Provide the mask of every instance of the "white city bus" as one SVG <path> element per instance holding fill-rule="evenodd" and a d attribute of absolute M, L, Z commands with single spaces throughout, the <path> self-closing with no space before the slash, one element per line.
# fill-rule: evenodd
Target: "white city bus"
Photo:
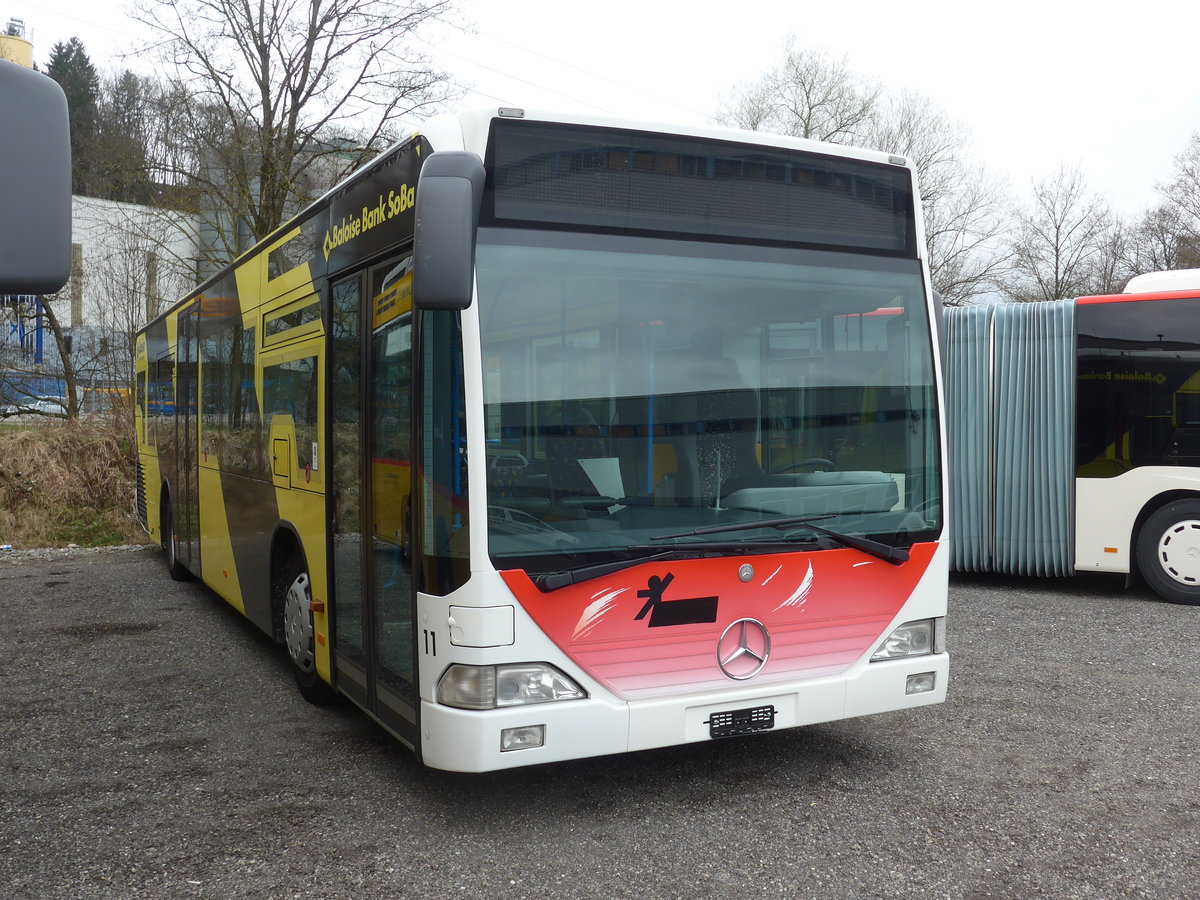
<path fill-rule="evenodd" d="M 198 576 L 288 648 L 302 691 L 316 702 L 342 693 L 439 769 L 479 771 L 722 738 L 934 703 L 945 699 L 947 566 L 934 316 L 913 167 L 886 154 L 754 133 L 538 114 L 508 108 L 435 118 L 147 327 L 138 343 L 141 509 L 177 577 Z"/>
<path fill-rule="evenodd" d="M 947 310 L 947 406 L 950 425 L 955 527 L 954 566 L 959 569 L 1054 575 L 1085 571 L 1141 575 L 1160 596 L 1178 603 L 1200 604 L 1200 338 L 1200 269 L 1145 274 L 1131 280 L 1124 293 L 1001 307 Z"/>

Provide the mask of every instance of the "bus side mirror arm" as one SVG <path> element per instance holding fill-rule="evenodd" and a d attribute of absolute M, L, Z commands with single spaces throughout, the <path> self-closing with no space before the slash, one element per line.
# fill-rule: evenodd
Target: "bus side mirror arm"
<path fill-rule="evenodd" d="M 413 287 L 413 302 L 416 307 L 425 310 L 463 310 L 471 305 L 474 286 L 475 241 L 485 177 L 482 161 L 474 152 L 442 151 L 431 154 L 423 164 L 417 184 L 415 218 Z"/>

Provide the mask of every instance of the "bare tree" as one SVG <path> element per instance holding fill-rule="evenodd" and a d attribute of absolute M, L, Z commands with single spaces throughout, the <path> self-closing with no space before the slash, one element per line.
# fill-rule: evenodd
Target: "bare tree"
<path fill-rule="evenodd" d="M 0 346 L 0 419 L 16 415 L 56 418 L 78 418 L 83 400 L 73 348 L 73 338 L 64 327 L 58 313 L 58 305 L 70 302 L 71 290 L 69 286 L 55 295 L 23 298 L 23 302 L 7 305 L 0 324 L 15 326 L 33 336 L 38 328 L 42 329 L 40 355 L 27 346 L 6 343 Z M 46 336 L 52 343 L 47 347 Z"/>
<path fill-rule="evenodd" d="M 188 187 L 211 204 L 226 258 L 262 238 L 310 199 L 302 175 L 320 159 L 334 158 L 343 173 L 380 148 L 396 118 L 427 108 L 446 97 L 446 78 L 412 48 L 414 30 L 451 10 L 451 0 L 146 0 L 137 17 L 161 36 L 156 46 L 173 78 L 162 120 L 166 126 L 158 137 L 163 149 L 162 163 L 178 194 Z"/>
<path fill-rule="evenodd" d="M 954 305 L 995 289 L 1007 259 L 1000 237 L 1003 229 L 1003 190 L 997 182 L 963 156 L 968 134 L 962 125 L 949 119 L 924 96 L 913 92 L 887 93 L 877 84 L 856 77 L 844 58 L 836 59 L 812 49 L 797 49 L 792 39 L 787 40 L 783 61 L 756 81 L 738 87 L 717 117 L 724 124 L 838 143 L 872 147 L 911 159 L 917 171 L 925 218 L 929 264 L 934 288 Z"/>
<path fill-rule="evenodd" d="M 924 218 L 931 281 L 947 305 L 956 306 L 966 304 L 983 294 L 996 291 L 1008 270 L 1010 258 L 1002 237 L 1006 222 L 1001 213 L 1005 204 L 1004 193 L 999 184 L 979 167 L 957 166 L 956 177 L 946 184 L 944 193 L 935 190 L 935 197 L 926 199 L 923 192 Z"/>
<path fill-rule="evenodd" d="M 1133 275 L 1137 274 L 1134 262 L 1136 256 L 1137 227 L 1118 214 L 1110 212 L 1108 225 L 1100 237 L 1087 289 L 1091 293 L 1113 294 L 1120 293 Z"/>
<path fill-rule="evenodd" d="M 845 58 L 836 59 L 813 49 L 796 48 L 793 37 L 786 41 L 783 61 L 756 82 L 737 88 L 723 110 L 718 115 L 718 121 L 738 127 L 837 143 L 852 143 L 861 136 L 875 109 L 882 92 L 878 86 L 859 79 L 851 71 Z"/>
<path fill-rule="evenodd" d="M 1164 203 L 1147 211 L 1135 227 L 1131 237 L 1128 258 L 1131 274 L 1195 267 L 1200 266 L 1200 245 L 1179 206 L 1171 203 Z"/>
<path fill-rule="evenodd" d="M 180 273 L 168 271 L 186 264 L 171 255 L 165 242 L 153 243 L 127 229 L 89 272 L 92 291 L 104 300 L 98 304 L 95 325 L 90 330 L 94 359 L 89 371 L 93 391 L 105 412 L 127 418 L 129 428 L 133 425 L 134 369 L 137 332 L 165 306 L 161 291 L 163 285 L 180 280 Z"/>
<path fill-rule="evenodd" d="M 1175 159 L 1175 178 L 1164 190 L 1170 201 L 1179 211 L 1181 220 L 1192 237 L 1200 237 L 1200 132 L 1193 132 L 1185 148 Z"/>
<path fill-rule="evenodd" d="M 1200 132 L 1194 132 L 1182 152 L 1175 158 L 1173 179 L 1170 183 L 1158 185 L 1158 190 L 1164 197 L 1164 204 L 1152 213 L 1154 221 L 1148 224 L 1155 234 L 1154 238 L 1162 261 L 1170 262 L 1161 269 L 1200 267 Z"/>
<path fill-rule="evenodd" d="M 983 293 L 994 290 L 1007 264 L 1007 254 L 1002 246 L 1004 193 L 999 183 L 980 167 L 967 162 L 962 150 L 969 140 L 966 128 L 937 109 L 929 98 L 913 91 L 881 96 L 864 130 L 865 144 L 911 159 L 916 170 L 923 207 L 931 280 L 948 305 L 960 305 Z"/>
<path fill-rule="evenodd" d="M 1101 198 L 1088 192 L 1084 176 L 1079 169 L 1062 167 L 1055 175 L 1034 183 L 1032 202 L 1015 213 L 1015 232 L 1012 247 L 1012 276 L 1004 291 L 1015 301 L 1051 300 L 1104 291 L 1101 261 L 1106 243 L 1111 237 L 1112 217 L 1106 202 Z"/>

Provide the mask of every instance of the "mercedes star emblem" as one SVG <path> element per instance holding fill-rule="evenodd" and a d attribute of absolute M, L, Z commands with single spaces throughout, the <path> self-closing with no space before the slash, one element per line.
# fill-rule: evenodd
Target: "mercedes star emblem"
<path fill-rule="evenodd" d="M 771 642 L 767 628 L 758 620 L 751 618 L 743 618 L 729 625 L 722 634 L 717 646 L 717 661 L 724 674 L 733 680 L 747 680 L 758 674 L 764 667 L 770 654 Z"/>

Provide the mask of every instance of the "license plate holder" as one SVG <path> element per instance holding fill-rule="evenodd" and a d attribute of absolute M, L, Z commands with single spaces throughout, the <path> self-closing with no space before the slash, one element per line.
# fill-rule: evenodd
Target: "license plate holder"
<path fill-rule="evenodd" d="M 709 725 L 709 736 L 714 739 L 740 736 L 770 730 L 774 727 L 776 712 L 774 704 L 755 707 L 711 713 L 709 718 L 703 722 Z"/>

